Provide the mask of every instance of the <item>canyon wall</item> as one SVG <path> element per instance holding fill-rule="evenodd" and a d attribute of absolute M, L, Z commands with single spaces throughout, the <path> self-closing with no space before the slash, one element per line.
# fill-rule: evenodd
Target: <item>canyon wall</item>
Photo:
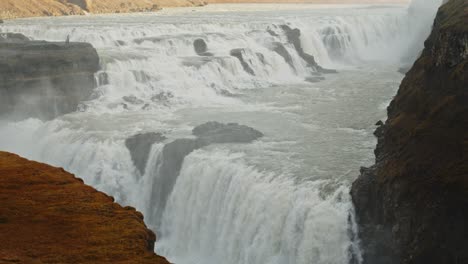
<path fill-rule="evenodd" d="M 468 65 L 468 0 L 450 0 L 440 8 L 434 23 L 433 29 L 425 44 L 424 50 L 404 79 L 397 94 L 388 108 L 388 119 L 384 124 L 380 122 L 375 134 L 378 140 L 375 165 L 369 168 L 362 168 L 360 177 L 354 182 L 351 192 L 358 220 L 365 264 L 428 263 L 442 263 L 447 264 L 468 263 Z"/>
<path fill-rule="evenodd" d="M 0 151 L 0 234 L 0 263 L 137 263 L 170 264 L 167 260 L 154 253 L 155 234 L 145 226 L 142 214 L 131 207 L 123 207 L 113 201 L 114 199 L 84 184 L 82 180 L 66 172 L 62 169 L 24 159 L 16 155 Z"/>

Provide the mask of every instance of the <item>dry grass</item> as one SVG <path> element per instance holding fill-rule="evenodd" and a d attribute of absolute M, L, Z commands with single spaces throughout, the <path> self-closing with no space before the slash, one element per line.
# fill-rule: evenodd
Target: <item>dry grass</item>
<path fill-rule="evenodd" d="M 204 4 L 204 0 L 0 0 L 0 19 L 7 19 L 23 17 L 51 16 L 72 15 L 76 15 L 85 14 L 85 12 L 98 13 L 117 13 L 136 12 L 155 11 L 162 7 L 176 7 L 200 5 Z"/>

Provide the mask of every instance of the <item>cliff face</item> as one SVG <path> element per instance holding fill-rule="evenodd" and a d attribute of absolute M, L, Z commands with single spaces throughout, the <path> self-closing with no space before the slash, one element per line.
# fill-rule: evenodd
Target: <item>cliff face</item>
<path fill-rule="evenodd" d="M 35 117 L 45 119 L 50 119 L 62 114 L 68 113 L 76 110 L 80 102 L 89 98 L 95 86 L 94 74 L 99 68 L 99 57 L 92 45 L 85 43 L 54 43 L 42 41 L 31 41 L 21 34 L 0 34 L 0 116 L 7 115 L 17 119 L 28 117 Z"/>
<path fill-rule="evenodd" d="M 374 132 L 378 138 L 378 144 L 376 150 L 376 164 L 370 168 L 362 168 L 360 177 L 354 182 L 351 192 L 356 211 L 364 253 L 364 263 L 380 264 L 387 263 L 468 263 L 468 65 L 468 0 L 449 0 L 438 12 L 431 35 L 425 43 L 425 50 L 404 79 L 396 96 L 388 108 L 388 120 Z"/>
<path fill-rule="evenodd" d="M 133 208 L 129 207 L 123 207 L 113 202 L 113 198 L 86 185 L 79 179 L 61 169 L 35 162 L 29 161 L 13 154 L 0 152 L 0 234 L 0 263 L 144 263 L 169 264 L 164 258 L 158 256 L 153 252 L 155 239 L 155 234 L 145 226 L 142 215 Z"/>
<path fill-rule="evenodd" d="M 8 19 L 22 17 L 51 16 L 72 15 L 82 15 L 89 12 L 94 13 L 117 13 L 140 12 L 156 11 L 163 7 L 197 6 L 206 4 L 203 0 L 2 0 L 0 3 L 0 19 Z"/>

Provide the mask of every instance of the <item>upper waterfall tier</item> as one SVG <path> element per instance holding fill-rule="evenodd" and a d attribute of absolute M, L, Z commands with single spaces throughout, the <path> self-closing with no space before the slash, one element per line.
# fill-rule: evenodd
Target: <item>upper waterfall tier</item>
<path fill-rule="evenodd" d="M 283 11 L 276 17 L 268 13 L 253 16 L 250 12 L 240 12 L 224 17 L 223 13 L 213 12 L 209 18 L 196 12 L 171 15 L 131 15 L 119 16 L 117 24 L 114 16 L 102 16 L 82 17 L 79 21 L 65 17 L 42 21 L 24 20 L 3 26 L 0 31 L 19 31 L 32 38 L 63 42 L 69 35 L 72 41 L 89 42 L 97 48 L 101 61 L 102 71 L 96 75 L 99 86 L 95 93 L 97 99 L 83 104 L 80 109 L 100 112 L 156 109 L 190 105 L 238 104 L 237 96 L 242 94 L 244 89 L 262 88 L 280 84 L 323 81 L 324 68 L 341 69 L 367 61 L 380 61 L 384 63 L 399 63 L 409 41 L 413 28 L 409 25 L 405 7 L 391 7 L 376 9 L 369 7 L 355 8 L 351 16 L 344 8 L 323 9 L 318 8 L 313 15 L 305 11 L 297 12 Z M 205 52 L 200 54 L 200 44 Z M 99 31 L 94 27 L 99 23 Z"/>

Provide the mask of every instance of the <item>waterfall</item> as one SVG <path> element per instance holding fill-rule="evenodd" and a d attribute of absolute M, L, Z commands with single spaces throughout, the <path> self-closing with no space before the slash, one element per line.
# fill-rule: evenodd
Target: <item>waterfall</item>
<path fill-rule="evenodd" d="M 0 121 L 0 149 L 17 153 L 28 158 L 63 167 L 80 177 L 87 183 L 113 196 L 122 204 L 134 206 L 145 214 L 146 223 L 158 233 L 157 251 L 177 263 L 278 264 L 335 263 L 349 263 L 351 259 L 359 260 L 358 242 L 352 238 L 357 229 L 353 222 L 351 201 L 348 194 L 350 181 L 357 175 L 358 166 L 372 160 L 373 136 L 367 118 L 381 118 L 383 107 L 402 77 L 395 70 L 411 42 L 408 38 L 415 31 L 404 7 L 384 7 L 361 6 L 349 8 L 320 8 L 290 11 L 209 12 L 115 15 L 16 20 L 2 25 L 0 32 L 20 32 L 34 39 L 63 42 L 69 34 L 72 41 L 90 42 L 95 46 L 100 57 L 101 70 L 96 75 L 97 88 L 93 97 L 81 104 L 80 111 L 49 121 L 30 119 L 16 122 Z M 243 122 L 265 133 L 265 138 L 251 144 L 214 144 L 210 147 L 190 148 L 163 203 L 154 196 L 166 192 L 162 172 L 164 147 L 178 139 L 192 140 L 191 128 L 200 123 L 217 119 L 227 122 Z M 167 139 L 150 145 L 144 170 L 136 167 L 125 143 L 129 137 L 146 132 L 161 132 Z M 367 107 L 365 111 L 343 108 L 350 105 Z M 361 92 L 366 95 L 351 99 L 342 95 L 352 96 Z M 378 76 L 369 81 L 367 75 Z M 344 160 L 334 160 L 341 154 Z"/>
<path fill-rule="evenodd" d="M 208 263 L 262 263 L 281 264 L 294 263 L 298 264 L 317 263 L 346 263 L 351 244 L 347 236 L 347 214 L 350 209 L 350 205 L 347 188 L 342 187 L 329 194 L 326 199 L 321 198 L 325 182 L 317 181 L 296 185 L 292 177 L 259 171 L 245 164 L 242 155 L 221 150 L 198 151 L 188 157 L 181 172 L 164 214 L 161 235 L 168 238 L 160 241 L 161 252 L 170 255 L 178 255 L 174 252 L 185 252 L 180 258 L 194 258 L 191 263 L 199 263 L 195 260 L 209 255 Z M 340 234 L 336 236 L 330 236 L 330 232 Z"/>
<path fill-rule="evenodd" d="M 24 19 L 13 25 L 8 24 L 0 28 L 2 32 L 10 31 L 21 32 L 32 38 L 53 41 L 63 41 L 69 34 L 72 41 L 90 42 L 98 49 L 102 70 L 97 77 L 100 86 L 95 92 L 98 99 L 83 103 L 82 109 L 99 112 L 154 110 L 166 107 L 239 104 L 235 97 L 247 89 L 262 88 L 290 83 L 299 83 L 318 74 L 315 68 L 311 68 L 287 39 L 282 24 L 301 31 L 301 43 L 305 52 L 314 56 L 319 65 L 326 68 L 339 68 L 344 64 L 359 63 L 365 60 L 397 60 L 408 34 L 406 17 L 403 9 L 390 8 L 384 12 L 368 13 L 366 9 L 357 9 L 355 15 L 349 16 L 344 10 L 338 9 L 334 15 L 307 16 L 303 15 L 270 21 L 264 18 L 251 22 L 242 21 L 241 16 L 214 23 L 201 16 L 192 17 L 194 23 L 179 22 L 170 17 L 150 17 L 141 22 L 132 22 L 133 15 L 122 16 L 123 24 L 117 23 L 108 16 L 89 18 L 89 22 L 69 22 L 69 18 L 56 19 L 62 23 L 57 23 L 44 20 L 38 23 Z M 193 47 L 196 40 L 204 41 L 211 56 L 199 56 Z M 232 55 L 232 50 L 242 50 L 242 59 Z M 92 24 L 95 19 L 99 20 L 99 30 Z"/>

